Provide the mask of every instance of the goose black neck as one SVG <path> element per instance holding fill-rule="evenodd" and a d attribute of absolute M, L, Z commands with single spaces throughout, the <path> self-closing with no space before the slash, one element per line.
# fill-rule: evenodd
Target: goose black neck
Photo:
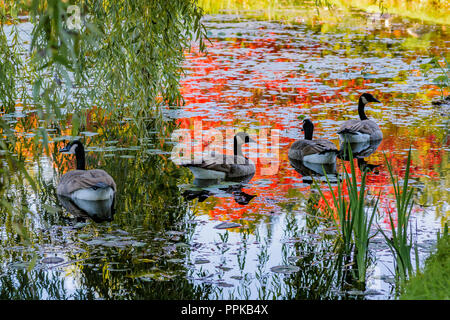
<path fill-rule="evenodd" d="M 358 108 L 358 113 L 361 121 L 362 120 L 366 120 L 368 119 L 366 115 L 364 110 L 365 106 L 364 101 L 363 103 L 362 98 L 359 99 Z"/>
<path fill-rule="evenodd" d="M 76 149 L 75 151 L 75 155 L 76 159 L 77 170 L 85 170 L 85 153 L 84 148 L 82 144 L 79 144 Z"/>
<path fill-rule="evenodd" d="M 236 137 L 234 137 L 234 155 L 237 156 L 242 156 L 247 159 L 242 153 L 242 145 L 239 145 L 239 144 Z"/>
<path fill-rule="evenodd" d="M 305 140 L 312 140 L 313 138 L 313 128 L 308 126 L 304 127 L 304 136 Z"/>

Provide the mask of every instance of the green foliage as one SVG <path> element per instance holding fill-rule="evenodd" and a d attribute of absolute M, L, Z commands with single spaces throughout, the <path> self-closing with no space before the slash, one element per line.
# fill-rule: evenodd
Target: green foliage
<path fill-rule="evenodd" d="M 431 80 L 435 85 L 439 87 L 441 92 L 441 96 L 444 97 L 444 89 L 450 90 L 450 64 L 447 57 L 442 57 L 444 65 L 440 62 L 440 58 L 436 56 L 432 56 L 430 60 L 426 63 L 419 65 L 422 71 L 426 76 L 431 69 L 437 69 L 440 75 Z"/>
<path fill-rule="evenodd" d="M 193 0 L 153 1 L 126 0 L 107 2 L 100 0 L 82 0 L 74 1 L 48 0 L 14 1 L 2 1 L 0 13 L 0 109 L 7 113 L 15 111 L 17 103 L 23 106 L 23 112 L 37 115 L 39 126 L 26 126 L 27 133 L 34 136 L 32 149 L 41 153 L 43 148 L 48 152 L 49 129 L 64 131 L 67 125 L 71 126 L 73 136 L 79 135 L 86 127 L 86 113 L 94 106 L 108 111 L 111 119 L 121 120 L 132 117 L 142 139 L 148 137 L 148 131 L 160 131 L 163 123 L 159 110 L 161 104 L 177 105 L 183 103 L 179 90 L 179 80 L 182 74 L 182 65 L 185 51 L 190 49 L 192 43 L 197 42 L 201 50 L 205 49 L 203 40 L 206 32 L 200 21 L 202 11 Z M 30 177 L 17 155 L 13 151 L 17 145 L 17 138 L 14 133 L 16 122 L 4 120 L 3 116 L 0 120 L 0 131 L 3 135 L 0 144 L 1 155 L 6 161 L 1 161 L 0 174 L 22 170 L 25 177 Z M 19 14 L 28 14 L 33 27 L 30 45 L 20 40 Z M 79 28 L 74 28 L 68 22 L 74 15 L 68 8 L 74 4 L 81 13 Z"/>
<path fill-rule="evenodd" d="M 449 291 L 450 285 L 450 276 L 449 272 L 450 266 L 450 237 L 448 233 L 448 225 L 446 225 L 444 234 L 440 237 L 438 237 L 437 251 L 434 253 L 427 259 L 425 267 L 423 271 L 417 270 L 416 274 L 409 280 L 405 288 L 405 291 L 400 298 L 403 300 L 450 300 L 450 295 Z"/>
<path fill-rule="evenodd" d="M 88 165 L 109 170 L 119 185 L 116 223 L 130 232 L 175 229 L 182 223 L 186 208 L 176 183 L 184 171 L 176 166 L 164 155 L 148 153 L 149 144 L 166 152 L 171 148 L 162 141 L 176 128 L 176 123 L 163 121 L 160 111 L 161 104 L 176 105 L 183 103 L 179 90 L 185 51 L 197 42 L 201 50 L 205 49 L 203 41 L 206 32 L 200 21 L 202 13 L 194 0 L 152 1 L 123 0 L 119 1 L 86 0 L 72 1 L 49 0 L 13 1 L 0 1 L 0 112 L 11 113 L 18 112 L 18 106 L 25 117 L 0 117 L 0 222 L 3 236 L 1 240 L 3 264 L 0 268 L 0 275 L 13 268 L 6 263 L 22 261 L 31 272 L 11 272 L 0 280 L 0 297 L 7 299 L 73 298 L 72 294 L 66 294 L 59 283 L 52 283 L 35 272 L 37 254 L 18 256 L 9 248 L 22 244 L 31 252 L 35 243 L 55 243 L 53 239 L 48 242 L 49 228 L 66 224 L 67 220 L 56 199 L 55 188 L 59 173 L 67 170 L 72 161 L 62 161 L 57 151 L 64 134 L 79 136 L 93 125 L 102 133 L 84 141 L 87 145 L 111 147 L 111 141 L 118 141 L 115 157 L 103 158 L 88 153 Z M 142 297 L 163 297 L 165 291 L 170 290 L 173 298 L 194 298 L 195 291 L 187 280 L 182 282 L 185 289 L 175 290 L 171 286 L 180 287 L 180 281 L 154 286 L 126 278 L 132 285 L 143 287 Z M 31 177 L 26 168 L 30 155 L 37 164 L 45 149 L 57 166 L 50 181 L 44 178 L 39 164 L 36 175 Z M 111 298 L 124 293 L 118 289 L 117 293 L 101 292 L 106 279 L 96 274 L 89 278 L 89 268 L 85 268 L 83 277 L 92 293 L 91 298 L 100 293 L 102 297 Z M 33 26 L 29 43 L 23 41 L 19 15 L 26 15 Z M 73 15 L 68 8 L 73 4 L 81 10 L 80 28 L 72 28 L 68 21 Z M 121 154 L 120 149 L 135 147 L 130 154 Z M 92 248 L 87 248 L 86 256 L 94 255 Z M 52 134 L 56 134 L 54 147 L 50 143 Z M 119 253 L 124 260 L 129 259 L 126 253 Z M 147 272 L 147 266 L 142 264 L 138 267 Z M 31 285 L 37 276 L 39 283 L 35 286 Z M 96 233 L 103 233 L 100 225 Z M 125 280 L 117 278 L 115 284 Z M 38 200 L 32 205 L 31 198 Z M 16 286 L 17 281 L 25 285 Z M 40 213 L 34 216 L 31 211 Z"/>
<path fill-rule="evenodd" d="M 35 108 L 46 127 L 60 119 L 65 111 L 78 111 L 95 106 L 105 108 L 119 118 L 126 116 L 133 117 L 139 115 L 158 116 L 159 104 L 164 102 L 170 105 L 183 103 L 178 87 L 185 50 L 189 50 L 193 42 L 197 42 L 201 50 L 205 49 L 203 40 L 206 32 L 200 21 L 202 14 L 195 1 L 187 0 L 165 1 L 139 1 L 125 0 L 106 3 L 100 0 L 63 2 L 59 0 L 34 0 L 30 2 L 7 2 L 3 7 L 0 23 L 18 24 L 17 12 L 29 12 L 33 28 L 28 56 L 24 54 L 26 47 L 18 41 L 19 31 L 13 26 L 8 40 L 3 27 L 0 32 L 0 104 L 13 110 L 17 100 L 18 83 L 30 83 L 32 87 L 22 91 L 24 95 L 20 99 L 23 104 L 30 104 Z M 81 15 L 78 29 L 67 23 L 72 17 L 69 5 L 79 7 Z M 45 130 L 40 130 L 44 140 L 48 140 Z"/>

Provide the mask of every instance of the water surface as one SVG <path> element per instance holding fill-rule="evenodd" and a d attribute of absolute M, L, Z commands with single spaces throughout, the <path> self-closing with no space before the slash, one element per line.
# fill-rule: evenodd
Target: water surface
<path fill-rule="evenodd" d="M 185 75 L 181 90 L 186 103 L 182 108 L 166 107 L 163 111 L 164 123 L 145 118 L 147 128 L 136 128 L 132 119 L 112 120 L 94 107 L 88 114 L 88 121 L 80 136 L 87 142 L 88 167 L 100 167 L 111 173 L 118 186 L 115 212 L 102 221 L 68 211 L 56 196 L 55 188 L 59 175 L 74 167 L 73 159 L 56 152 L 65 139 L 72 138 L 70 130 L 49 132 L 53 143 L 47 156 L 37 156 L 30 142 L 30 129 L 39 125 L 33 112 L 22 114 L 19 106 L 14 114 L 3 115 L 16 123 L 16 135 L 21 142 L 15 152 L 23 156 L 39 183 L 39 193 L 34 193 L 27 185 L 13 184 L 6 195 L 15 199 L 16 210 L 1 219 L 0 298 L 24 299 L 313 299 L 388 299 L 394 297 L 393 257 L 380 233 L 375 236 L 370 245 L 373 260 L 365 292 L 339 281 L 339 271 L 347 269 L 333 250 L 338 231 L 332 221 L 319 210 L 324 204 L 305 177 L 292 167 L 286 155 L 291 143 L 302 136 L 298 116 L 310 117 L 315 125 L 314 137 L 327 138 L 338 145 L 337 129 L 345 120 L 357 118 L 357 99 L 362 92 L 370 92 L 383 103 L 368 105 L 366 113 L 380 125 L 384 138 L 374 153 L 364 159 L 368 164 L 378 165 L 368 176 L 368 187 L 371 195 L 383 192 L 377 223 L 381 228 L 389 229 L 388 213 L 394 206 L 393 192 L 383 155 L 391 161 L 396 174 L 403 176 L 408 150 L 412 148 L 411 184 L 415 189 L 412 229 L 421 264 L 434 247 L 437 232 L 449 215 L 449 169 L 448 110 L 430 104 L 440 93 L 431 80 L 439 71 L 423 74 L 419 66 L 429 60 L 428 48 L 435 54 L 446 52 L 449 40 L 448 31 L 439 25 L 424 25 L 425 34 L 416 39 L 407 30 L 418 23 L 394 17 L 388 24 L 357 13 L 342 24 L 288 25 L 273 21 L 261 21 L 233 15 L 206 16 L 204 20 L 210 40 L 208 55 L 199 54 L 196 48 L 186 54 Z M 262 132 L 268 132 L 268 154 L 258 159 L 256 175 L 240 186 L 227 183 L 200 188 L 193 184 L 193 175 L 170 160 L 171 134 L 177 129 L 193 129 L 200 123 L 203 129 L 215 129 L 225 135 L 227 129 L 249 131 L 263 141 Z M 264 174 L 265 161 L 278 154 L 273 174 Z M 238 228 L 216 229 L 221 222 L 238 223 Z M 279 146 L 270 144 L 273 132 L 279 132 Z M 331 192 L 323 185 L 323 192 L 330 198 Z M 196 198 L 194 190 L 202 195 Z"/>

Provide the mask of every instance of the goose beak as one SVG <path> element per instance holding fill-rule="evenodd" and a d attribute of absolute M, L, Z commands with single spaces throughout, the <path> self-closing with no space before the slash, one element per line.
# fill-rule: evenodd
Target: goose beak
<path fill-rule="evenodd" d="M 374 98 L 374 102 L 381 103 L 381 101 L 377 100 L 379 99 Z"/>
<path fill-rule="evenodd" d="M 68 146 L 66 146 L 58 151 L 61 153 L 65 153 L 69 152 L 69 150 Z"/>

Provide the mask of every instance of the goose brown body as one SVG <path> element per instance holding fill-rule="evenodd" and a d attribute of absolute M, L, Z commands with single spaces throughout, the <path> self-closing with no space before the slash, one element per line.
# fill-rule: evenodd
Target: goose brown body
<path fill-rule="evenodd" d="M 317 154 L 323 154 L 329 152 L 336 153 L 339 151 L 333 142 L 324 139 L 320 139 L 310 140 L 302 139 L 294 142 L 291 146 L 288 152 L 288 157 L 293 159 L 302 160 L 305 156 Z"/>
<path fill-rule="evenodd" d="M 207 156 L 202 158 L 202 162 L 198 164 L 189 164 L 183 165 L 190 168 L 200 168 L 206 170 L 210 170 L 224 173 L 226 178 L 234 178 L 246 176 L 254 174 L 255 170 L 255 165 L 248 159 L 242 156 L 238 155 L 221 155 L 217 157 Z"/>
<path fill-rule="evenodd" d="M 313 134 L 314 126 L 310 119 L 305 119 L 303 122 L 303 130 L 305 134 L 305 138 L 295 141 L 291 146 L 288 152 L 288 158 L 291 159 L 309 162 L 314 163 L 332 163 L 336 161 L 336 156 L 339 151 L 338 150 L 334 143 L 325 139 L 313 139 Z"/>
<path fill-rule="evenodd" d="M 85 170 L 85 155 L 84 148 L 81 142 L 75 139 L 59 151 L 65 153 L 75 154 L 76 161 L 77 165 L 75 170 L 70 171 L 66 173 L 61 177 L 57 187 L 57 194 L 63 196 L 92 201 L 105 200 L 114 197 L 116 190 L 116 185 L 112 177 L 105 170 L 97 169 Z"/>
<path fill-rule="evenodd" d="M 81 189 L 95 188 L 108 187 L 108 186 L 112 188 L 115 193 L 116 189 L 116 185 L 112 177 L 108 173 L 103 170 L 99 169 L 93 169 L 91 170 L 73 170 L 68 172 L 62 176 L 59 182 L 57 189 L 57 194 L 70 197 L 73 193 Z"/>
<path fill-rule="evenodd" d="M 348 134 L 352 135 L 365 134 L 369 136 L 368 140 L 373 141 L 378 140 L 382 140 L 383 136 L 378 124 L 371 120 L 356 120 L 352 119 L 345 122 L 340 128 L 338 132 L 341 135 Z"/>

